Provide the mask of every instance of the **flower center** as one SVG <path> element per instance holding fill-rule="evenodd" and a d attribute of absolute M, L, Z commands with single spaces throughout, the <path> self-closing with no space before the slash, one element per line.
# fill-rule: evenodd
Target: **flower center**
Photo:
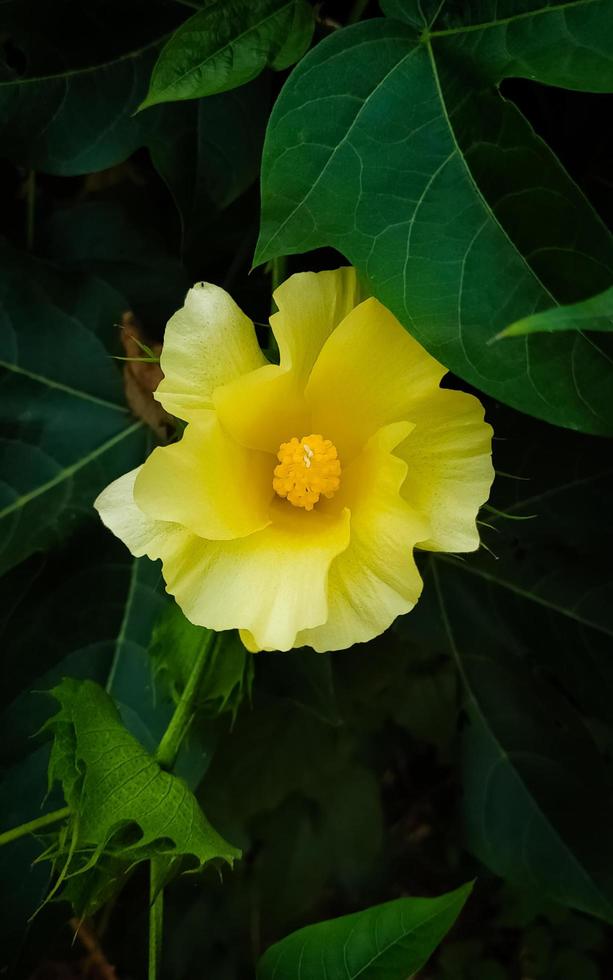
<path fill-rule="evenodd" d="M 300 439 L 294 437 L 288 442 L 282 443 L 277 454 L 279 462 L 274 471 L 273 488 L 280 497 L 286 498 L 293 505 L 311 511 L 322 495 L 330 499 L 340 486 L 341 467 L 336 448 L 330 440 L 325 439 L 320 435 L 314 434 Z"/>

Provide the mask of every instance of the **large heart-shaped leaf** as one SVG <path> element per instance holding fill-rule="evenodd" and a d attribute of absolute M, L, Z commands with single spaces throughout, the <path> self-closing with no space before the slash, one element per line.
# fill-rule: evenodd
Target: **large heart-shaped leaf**
<path fill-rule="evenodd" d="M 437 898 L 403 898 L 356 913 L 300 929 L 269 949 L 258 963 L 257 980 L 272 980 L 278 976 L 288 980 L 354 980 L 360 976 L 363 980 L 404 980 L 422 967 L 455 921 L 468 897 L 472 888 L 470 884 Z"/>
<path fill-rule="evenodd" d="M 514 105 L 500 97 L 497 88 L 506 77 L 520 76 L 584 91 L 602 92 L 613 89 L 612 20 L 607 0 L 527 6 L 515 0 L 498 15 L 492 5 L 429 4 L 435 23 L 424 20 L 418 0 L 387 4 L 389 13 L 404 20 L 374 19 L 334 33 L 303 59 L 284 87 L 272 113 L 266 137 L 262 173 L 262 222 L 256 262 L 325 245 L 337 247 L 362 272 L 376 294 L 434 356 L 477 387 L 527 412 L 565 426 L 597 433 L 613 433 L 610 337 L 577 334 L 532 335 L 514 346 L 486 342 L 511 322 L 560 302 L 572 302 L 610 286 L 613 264 L 613 240 L 579 189 Z"/>

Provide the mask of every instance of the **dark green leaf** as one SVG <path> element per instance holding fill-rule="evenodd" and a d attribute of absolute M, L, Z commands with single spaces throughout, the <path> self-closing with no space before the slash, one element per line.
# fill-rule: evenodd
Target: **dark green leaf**
<path fill-rule="evenodd" d="M 33 552 L 67 535 L 104 485 L 142 461 L 145 439 L 142 424 L 131 417 L 124 403 L 120 373 L 109 354 L 126 300 L 103 281 L 92 278 L 70 279 L 47 264 L 24 257 L 6 247 L 2 250 L 2 273 L 0 277 L 0 313 L 3 321 L 0 360 L 3 381 L 0 410 L 0 448 L 4 481 L 0 487 L 0 566 L 4 571 Z"/>
<path fill-rule="evenodd" d="M 482 536 L 498 558 L 484 550 L 461 559 L 442 555 L 426 560 L 424 592 L 416 609 L 403 621 L 403 635 L 433 650 L 453 652 L 464 680 L 470 717 L 464 757 L 464 811 L 470 846 L 493 871 L 546 898 L 609 919 L 613 913 L 613 851 L 610 828 L 613 817 L 612 775 L 590 731 L 590 720 L 609 725 L 613 662 L 610 655 L 613 632 L 610 550 L 613 545 L 608 514 L 611 468 L 603 454 L 604 444 L 512 416 L 508 427 L 502 414 L 498 423 L 497 466 L 515 478 L 499 476 L 494 490 L 499 512 L 483 512 Z"/>
<path fill-rule="evenodd" d="M 148 652 L 151 630 L 165 603 L 160 588 L 161 577 L 158 565 L 146 560 L 136 560 L 102 527 L 92 523 L 82 528 L 77 542 L 49 557 L 36 556 L 3 578 L 1 598 L 4 614 L 0 641 L 5 651 L 1 681 L 3 706 L 1 759 L 5 764 L 27 754 L 37 745 L 32 740 L 50 714 L 49 699 L 41 695 L 66 676 L 87 677 L 108 684 L 109 691 L 121 702 L 123 715 L 130 714 L 135 726 L 133 733 L 144 739 L 147 747 L 155 747 L 168 722 L 173 707 L 154 690 Z"/>
<path fill-rule="evenodd" d="M 33 864 L 41 850 L 40 843 L 32 835 L 17 840 L 0 849 L 0 893 L 3 905 L 2 932 L 2 943 L 0 949 L 0 969 L 5 972 L 26 938 L 28 920 L 43 899 L 49 883 L 49 868 Z M 63 805 L 60 799 L 43 799 L 45 788 L 45 776 L 49 755 L 47 746 L 40 747 L 21 759 L 18 764 L 4 772 L 0 781 L 0 792 L 3 803 L 0 831 L 8 830 Z"/>
<path fill-rule="evenodd" d="M 186 103 L 155 111 L 165 113 L 160 129 L 148 143 L 153 163 L 167 184 L 181 216 L 184 245 L 188 249 L 211 223 L 211 215 L 229 206 L 255 181 L 259 171 L 262 146 L 270 102 L 270 80 L 266 74 L 252 82 L 232 91 L 190 103 Z"/>
<path fill-rule="evenodd" d="M 404 980 L 422 967 L 455 921 L 468 897 L 472 886 L 468 884 L 451 893 L 432 899 L 401 899 L 299 930 L 270 948 L 259 961 L 257 971 L 258 980 L 269 980 L 280 975 L 285 980 L 353 980 L 359 976 L 364 980 Z"/>
<path fill-rule="evenodd" d="M 389 11 L 409 22 L 373 19 L 330 35 L 302 61 L 283 88 L 268 125 L 262 169 L 262 222 L 256 262 L 329 244 L 343 252 L 371 284 L 373 292 L 432 354 L 466 380 L 509 404 L 558 424 L 597 433 L 613 433 L 610 337 L 587 338 L 578 333 L 528 336 L 522 345 L 487 345 L 491 337 L 512 322 L 559 302 L 570 303 L 610 286 L 613 263 L 613 240 L 577 187 L 513 104 L 500 98 L 496 88 L 505 77 L 521 76 L 585 91 L 607 91 L 613 88 L 612 19 L 607 1 L 542 6 L 532 11 L 516 0 L 497 21 L 493 4 L 452 6 L 449 24 L 445 4 L 432 29 L 422 34 L 415 25 L 424 23 L 418 2 L 392 3 Z"/>
<path fill-rule="evenodd" d="M 137 227 L 123 209 L 111 203 L 86 201 L 71 207 L 56 210 L 49 221 L 42 227 L 37 240 L 38 249 L 52 261 L 73 273 L 75 278 L 92 275 L 108 284 L 125 298 L 124 308 L 133 311 L 154 339 L 161 335 L 165 323 L 181 304 L 191 283 L 178 259 L 171 254 L 157 231 L 141 222 Z M 109 340 L 117 341 L 118 329 L 112 324 L 114 329 L 108 331 Z"/>
<path fill-rule="evenodd" d="M 313 10 L 305 0 L 206 0 L 202 7 L 174 33 L 163 49 L 153 71 L 149 91 L 140 109 L 164 102 L 202 97 L 233 89 L 253 79 L 269 66 L 278 70 L 288 67 L 300 58 L 308 46 L 313 32 Z"/>
<path fill-rule="evenodd" d="M 346 890 L 355 891 L 380 860 L 383 835 L 383 818 L 378 781 L 371 771 L 349 762 L 339 767 L 338 771 L 325 775 L 317 791 L 317 799 L 306 799 L 294 794 L 272 813 L 265 811 L 255 823 L 254 838 L 263 845 L 257 850 L 256 869 L 262 916 L 268 934 L 281 934 L 301 923 L 320 897 L 323 889 L 335 884 Z"/>
<path fill-rule="evenodd" d="M 184 233 L 188 243 L 216 211 L 229 205 L 256 179 L 269 102 L 267 78 L 236 91 L 180 106 L 161 107 L 144 115 L 133 115 L 145 93 L 152 64 L 168 29 L 175 24 L 184 8 L 179 4 L 136 2 L 131 7 L 132 17 L 126 20 L 124 5 L 117 0 L 81 5 L 72 2 L 73 10 L 64 12 L 77 32 L 80 18 L 95 20 L 95 25 L 84 25 L 77 50 L 72 51 L 72 32 L 62 30 L 62 21 L 43 0 L 34 0 L 26 6 L 11 2 L 3 5 L 4 17 L 0 14 L 0 25 L 28 64 L 24 76 L 0 64 L 0 135 L 3 154 L 15 162 L 47 173 L 70 175 L 94 172 L 121 163 L 141 146 L 148 146 L 154 163 L 171 192 L 181 213 Z M 96 244 L 87 221 L 82 235 L 90 251 Z M 133 244 L 134 232 L 129 229 L 127 241 L 115 244 L 125 252 Z M 104 39 L 105 63 L 98 64 L 100 36 Z M 138 7 L 142 9 L 140 34 L 130 30 L 130 24 L 139 22 Z M 149 281 L 152 289 L 164 289 L 164 277 L 158 282 Z M 134 252 L 128 265 L 133 267 L 137 258 Z M 143 49 L 143 38 L 151 37 Z"/>
<path fill-rule="evenodd" d="M 158 39 L 120 55 L 106 63 L 66 70 L 61 55 L 57 59 L 61 68 L 24 78 L 5 71 L 0 81 L 0 128 L 3 155 L 39 170 L 62 175 L 94 172 L 111 166 L 125 159 L 145 142 L 150 123 L 132 115 L 144 90 L 160 44 Z"/>
<path fill-rule="evenodd" d="M 524 318 L 505 328 L 495 339 L 520 336 L 533 333 L 573 330 L 588 331 L 613 331 L 613 287 L 597 295 L 577 303 L 553 308 Z"/>
<path fill-rule="evenodd" d="M 308 648 L 292 651 L 291 658 L 277 653 L 264 653 L 256 658 L 258 682 L 265 685 L 267 691 L 280 698 L 284 698 L 312 713 L 319 719 L 327 724 L 336 725 L 340 723 L 334 687 L 331 658 Z"/>
<path fill-rule="evenodd" d="M 74 814 L 65 833 L 51 853 L 63 874 L 79 873 L 96 864 L 103 851 L 133 863 L 161 853 L 168 858 L 190 857 L 201 867 L 213 860 L 224 860 L 231 864 L 240 854 L 219 836 L 208 823 L 185 783 L 177 777 L 163 771 L 133 736 L 127 732 L 110 697 L 96 683 L 66 679 L 52 691 L 61 709 L 47 724 L 54 736 L 49 769 L 50 785 L 60 781 L 67 802 Z M 123 833 L 134 828 L 140 833 L 132 840 Z"/>

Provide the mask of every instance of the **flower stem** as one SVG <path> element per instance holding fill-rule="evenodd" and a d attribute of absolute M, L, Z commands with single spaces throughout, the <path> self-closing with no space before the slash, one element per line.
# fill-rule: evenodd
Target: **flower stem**
<path fill-rule="evenodd" d="M 195 715 L 196 701 L 203 677 L 209 664 L 209 654 L 214 644 L 218 642 L 218 635 L 212 631 L 208 631 L 204 638 L 187 683 L 182 693 L 173 715 L 155 753 L 155 759 L 162 768 L 171 769 Z M 158 980 L 163 938 L 164 879 L 164 865 L 161 857 L 153 857 L 150 863 L 148 970 L 148 980 Z"/>
<path fill-rule="evenodd" d="M 0 846 L 7 844 L 28 834 L 33 833 L 47 826 L 60 821 L 70 814 L 70 808 L 67 806 L 37 818 L 6 831 L 0 835 Z"/>
<path fill-rule="evenodd" d="M 188 681 L 182 693 L 174 713 L 155 753 L 155 759 L 162 768 L 168 769 L 172 768 L 177 756 L 181 744 L 187 733 L 195 715 L 195 703 L 201 683 L 209 662 L 208 654 L 218 638 L 216 633 L 209 631 L 204 639 Z"/>
<path fill-rule="evenodd" d="M 164 891 L 162 881 L 163 876 L 162 872 L 163 866 L 159 857 L 153 857 L 150 863 L 150 882 L 149 897 L 150 901 L 149 912 L 149 943 L 148 980 L 157 980 L 161 961 L 163 931 Z"/>
<path fill-rule="evenodd" d="M 285 280 L 287 273 L 287 256 L 279 256 L 272 259 L 270 264 L 272 293 L 274 292 L 281 283 Z"/>

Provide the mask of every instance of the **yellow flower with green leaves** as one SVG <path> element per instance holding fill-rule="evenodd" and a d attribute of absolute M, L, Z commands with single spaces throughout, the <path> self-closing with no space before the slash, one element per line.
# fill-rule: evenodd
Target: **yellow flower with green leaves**
<path fill-rule="evenodd" d="M 154 395 L 168 412 L 188 423 L 179 442 L 155 449 L 144 464 L 106 487 L 95 503 L 104 523 L 138 556 L 161 559 L 166 586 L 191 622 L 220 631 L 238 627 L 249 650 L 283 650 L 308 645 L 319 651 L 342 649 L 377 636 L 398 616 L 413 609 L 423 586 L 414 558 L 414 548 L 462 553 L 478 548 L 477 512 L 488 496 L 493 476 L 490 429 L 479 401 L 467 393 L 439 388 L 446 369 L 427 353 L 376 298 L 364 298 L 352 267 L 333 271 L 294 274 L 273 293 L 278 310 L 270 319 L 281 363 L 270 363 L 259 348 L 253 324 L 224 290 L 207 282 L 196 285 L 167 326 L 161 362 L 164 377 Z"/>

